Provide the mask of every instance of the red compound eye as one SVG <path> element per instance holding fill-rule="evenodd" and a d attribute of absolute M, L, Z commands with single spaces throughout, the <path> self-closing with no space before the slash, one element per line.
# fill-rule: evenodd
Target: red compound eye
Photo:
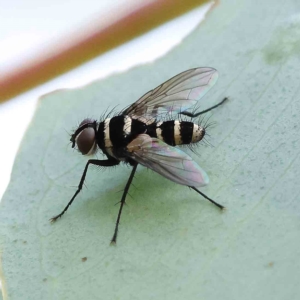
<path fill-rule="evenodd" d="M 81 131 L 77 137 L 76 138 L 76 143 L 79 151 L 84 155 L 93 155 L 96 149 L 95 135 L 95 131 L 94 128 L 89 127 Z"/>

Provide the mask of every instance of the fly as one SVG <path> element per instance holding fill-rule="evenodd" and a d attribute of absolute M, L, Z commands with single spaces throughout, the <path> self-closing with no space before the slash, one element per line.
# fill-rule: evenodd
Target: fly
<path fill-rule="evenodd" d="M 72 149 L 76 144 L 79 151 L 84 155 L 94 155 L 98 148 L 108 157 L 104 160 L 92 159 L 87 161 L 76 192 L 61 213 L 50 219 L 53 223 L 64 214 L 82 189 L 89 166 L 94 165 L 104 167 L 116 166 L 122 161 L 133 167 L 121 198 L 119 211 L 111 243 L 116 243 L 119 225 L 122 211 L 126 197 L 138 165 L 140 164 L 156 172 L 174 182 L 191 188 L 218 207 L 224 209 L 222 205 L 211 199 L 196 188 L 207 185 L 209 181 L 208 177 L 204 170 L 188 155 L 175 146 L 188 145 L 201 141 L 205 135 L 205 126 L 188 121 L 184 121 L 179 118 L 175 120 L 169 120 L 173 113 L 194 118 L 211 110 L 223 104 L 227 99 L 226 97 L 219 103 L 201 112 L 193 113 L 187 111 L 201 99 L 215 83 L 218 77 L 217 70 L 207 67 L 187 70 L 175 76 L 144 95 L 134 103 L 113 117 L 106 116 L 102 122 L 90 119 L 84 119 L 71 137 Z"/>

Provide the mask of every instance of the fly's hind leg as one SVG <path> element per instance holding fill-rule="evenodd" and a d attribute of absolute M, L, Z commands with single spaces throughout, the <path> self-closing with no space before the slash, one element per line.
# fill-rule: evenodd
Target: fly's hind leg
<path fill-rule="evenodd" d="M 191 186 L 189 187 L 191 188 L 201 195 L 206 199 L 210 201 L 212 203 L 218 207 L 222 210 L 223 210 L 227 209 L 222 205 L 216 202 L 207 196 L 196 188 Z"/>
<path fill-rule="evenodd" d="M 194 114 L 190 112 L 186 112 L 186 111 L 180 113 L 180 114 L 193 118 L 197 117 L 202 114 L 206 113 L 216 108 L 226 102 L 228 99 L 226 96 L 221 102 L 207 109 L 200 112 Z"/>

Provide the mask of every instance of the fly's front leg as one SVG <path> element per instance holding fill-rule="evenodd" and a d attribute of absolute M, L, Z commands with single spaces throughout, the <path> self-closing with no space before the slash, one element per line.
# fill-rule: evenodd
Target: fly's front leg
<path fill-rule="evenodd" d="M 51 224 L 52 223 L 54 222 L 64 214 L 72 203 L 81 190 L 86 176 L 89 165 L 92 164 L 97 166 L 108 167 L 114 166 L 119 164 L 119 162 L 120 161 L 111 159 L 105 160 L 98 160 L 92 159 L 88 161 L 86 165 L 79 184 L 77 190 L 67 205 L 61 213 L 57 215 L 50 219 Z"/>
<path fill-rule="evenodd" d="M 181 112 L 180 114 L 191 117 L 192 118 L 198 117 L 199 115 L 209 112 L 211 110 L 212 110 L 221 105 L 229 99 L 226 96 L 221 102 L 205 110 L 198 113 L 192 114 L 194 113 L 188 112 Z"/>

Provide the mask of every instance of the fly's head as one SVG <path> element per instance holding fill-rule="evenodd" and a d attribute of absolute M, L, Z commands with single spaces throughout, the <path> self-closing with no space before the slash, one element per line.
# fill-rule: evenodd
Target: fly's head
<path fill-rule="evenodd" d="M 97 148 L 96 134 L 97 128 L 97 123 L 95 120 L 89 119 L 84 119 L 80 124 L 77 129 L 71 136 L 70 140 L 72 144 L 72 148 L 74 148 L 76 143 L 78 149 L 81 153 L 83 155 L 92 155 L 96 152 Z"/>

